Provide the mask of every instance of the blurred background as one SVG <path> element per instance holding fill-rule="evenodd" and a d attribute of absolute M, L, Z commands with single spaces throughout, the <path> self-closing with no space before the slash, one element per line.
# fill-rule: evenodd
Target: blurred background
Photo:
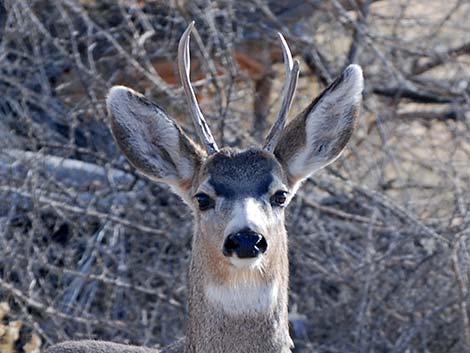
<path fill-rule="evenodd" d="M 128 0 L 0 0 L 0 353 L 33 353 L 61 340 L 90 338 L 160 347 L 183 335 L 186 309 L 186 268 L 188 263 L 192 230 L 190 210 L 165 187 L 140 176 L 117 149 L 108 129 L 104 98 L 110 86 L 121 83 L 141 92 L 167 110 L 190 134 L 194 134 L 176 72 L 176 45 L 185 27 L 194 18 L 198 33 L 192 37 L 192 78 L 201 106 L 219 144 L 229 146 L 249 146 L 261 141 L 277 112 L 285 75 L 276 31 L 282 32 L 301 65 L 299 86 L 290 116 L 295 116 L 351 62 L 362 65 L 365 77 L 364 105 L 356 133 L 342 157 L 330 167 L 314 175 L 303 186 L 288 210 L 291 260 L 290 323 L 296 353 L 461 353 L 470 351 L 470 2 L 465 0 L 350 0 L 154 1 Z"/>

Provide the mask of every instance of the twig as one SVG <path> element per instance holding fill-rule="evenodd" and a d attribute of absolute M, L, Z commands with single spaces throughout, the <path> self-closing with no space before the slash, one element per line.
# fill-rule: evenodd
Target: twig
<path fill-rule="evenodd" d="M 105 326 L 117 328 L 127 328 L 127 323 L 122 321 L 112 320 L 98 320 L 93 317 L 86 317 L 82 316 L 72 315 L 65 314 L 59 311 L 54 308 L 29 297 L 13 286 L 0 278 L 0 287 L 7 291 L 19 300 L 25 303 L 32 308 L 38 310 L 44 314 L 49 316 L 56 317 L 80 323 L 88 325 L 99 326 Z"/>
<path fill-rule="evenodd" d="M 435 54 L 435 56 L 427 60 L 420 64 L 418 61 L 415 62 L 411 70 L 412 74 L 417 75 L 421 74 L 434 68 L 440 65 L 448 63 L 448 59 L 449 60 L 458 56 L 463 55 L 470 54 L 470 41 L 457 47 L 450 48 L 443 52 L 439 52 Z"/>
<path fill-rule="evenodd" d="M 52 207 L 79 214 L 95 217 L 101 220 L 108 220 L 114 223 L 116 223 L 135 230 L 164 237 L 171 241 L 175 241 L 165 232 L 161 231 L 142 225 L 134 223 L 122 218 L 119 216 L 101 212 L 93 209 L 69 205 L 64 202 L 52 199 L 46 196 L 39 195 L 17 188 L 6 186 L 0 186 L 0 190 L 6 192 L 12 192 L 29 198 L 33 198 L 39 202 L 45 204 L 52 206 Z"/>
<path fill-rule="evenodd" d="M 462 97 L 446 97 L 435 94 L 428 92 L 419 92 L 411 88 L 397 87 L 388 88 L 375 86 L 372 88 L 372 92 L 375 94 L 396 99 L 408 99 L 416 102 L 423 103 L 437 103 L 442 104 L 462 102 Z"/>

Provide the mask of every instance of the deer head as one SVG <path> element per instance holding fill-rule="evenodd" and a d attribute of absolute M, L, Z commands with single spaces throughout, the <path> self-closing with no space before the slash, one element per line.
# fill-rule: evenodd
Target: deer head
<path fill-rule="evenodd" d="M 225 148 L 219 149 L 199 108 L 189 77 L 189 37 L 194 24 L 190 24 L 179 43 L 178 66 L 190 113 L 194 122 L 202 147 L 192 140 L 172 118 L 160 107 L 129 88 L 117 86 L 110 90 L 107 101 L 112 131 L 117 143 L 132 165 L 151 179 L 168 184 L 185 202 L 193 211 L 195 218 L 195 232 L 193 244 L 193 258 L 204 280 L 203 288 L 208 297 L 222 298 L 221 288 L 242 283 L 265 284 L 276 284 L 268 286 L 275 295 L 274 287 L 279 285 L 281 276 L 287 278 L 287 237 L 284 225 L 284 212 L 302 181 L 313 173 L 329 164 L 338 158 L 352 135 L 361 100 L 363 81 L 361 67 L 352 64 L 300 114 L 285 126 L 286 118 L 293 98 L 299 71 L 299 63 L 293 60 L 284 38 L 280 35 L 284 56 L 287 77 L 280 112 L 264 146 L 241 150 Z M 257 308 L 271 305 L 275 298 L 270 301 L 258 298 Z M 237 312 L 237 303 L 234 299 L 231 304 L 218 303 Z"/>

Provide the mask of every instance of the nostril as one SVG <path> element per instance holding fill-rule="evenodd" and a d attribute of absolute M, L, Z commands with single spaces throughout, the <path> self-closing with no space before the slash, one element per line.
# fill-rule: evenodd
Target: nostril
<path fill-rule="evenodd" d="M 260 236 L 260 238 L 256 244 L 256 246 L 262 254 L 266 252 L 267 248 L 267 244 L 266 239 L 262 236 Z"/>
<path fill-rule="evenodd" d="M 236 234 L 232 234 L 228 236 L 224 244 L 223 249 L 223 254 L 226 256 L 230 256 L 236 251 L 239 246 L 239 243 L 236 238 L 237 236 Z"/>

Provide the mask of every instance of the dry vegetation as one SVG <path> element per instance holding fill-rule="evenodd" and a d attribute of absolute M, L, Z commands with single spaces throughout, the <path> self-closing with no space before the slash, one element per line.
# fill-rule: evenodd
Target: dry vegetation
<path fill-rule="evenodd" d="M 29 328 L 29 332 L 23 330 L 23 322 L 19 320 L 10 320 L 11 309 L 7 302 L 0 302 L 0 353 L 16 353 L 18 346 L 22 348 L 24 353 L 40 353 L 41 341 L 39 335 L 33 332 Z M 21 342 L 28 336 L 29 340 L 27 343 Z"/>
<path fill-rule="evenodd" d="M 290 1 L 285 9 L 276 1 L 176 1 L 168 6 L 159 1 L 7 0 L 0 7 L 0 298 L 8 312 L 0 320 L 0 348 L 4 337 L 21 319 L 25 339 L 9 349 L 27 353 L 33 331 L 44 346 L 66 339 L 95 338 L 153 346 L 165 345 L 183 334 L 185 307 L 185 270 L 189 255 L 191 216 L 189 210 L 163 186 L 152 183 L 135 172 L 118 151 L 107 128 L 103 97 L 112 84 L 124 83 L 151 96 L 193 132 L 186 118 L 181 89 L 174 82 L 175 45 L 188 19 L 196 19 L 200 37 L 192 42 L 197 70 L 195 80 L 201 104 L 219 141 L 226 145 L 253 144 L 267 123 L 253 112 L 254 88 L 264 83 L 271 90 L 261 98 L 269 119 L 273 119 L 282 82 L 282 65 L 259 57 L 278 46 L 274 32 L 282 31 L 302 64 L 302 75 L 293 111 L 298 111 L 351 61 L 363 65 L 366 81 L 363 115 L 351 145 L 338 162 L 307 181 L 289 209 L 291 276 L 290 314 L 296 353 L 419 353 L 461 353 L 470 351 L 470 20 L 470 2 L 459 0 L 309 1 L 306 9 L 289 12 L 301 1 Z M 257 58 L 255 68 L 243 67 L 238 57 Z M 259 131 L 249 133 L 253 124 Z"/>

